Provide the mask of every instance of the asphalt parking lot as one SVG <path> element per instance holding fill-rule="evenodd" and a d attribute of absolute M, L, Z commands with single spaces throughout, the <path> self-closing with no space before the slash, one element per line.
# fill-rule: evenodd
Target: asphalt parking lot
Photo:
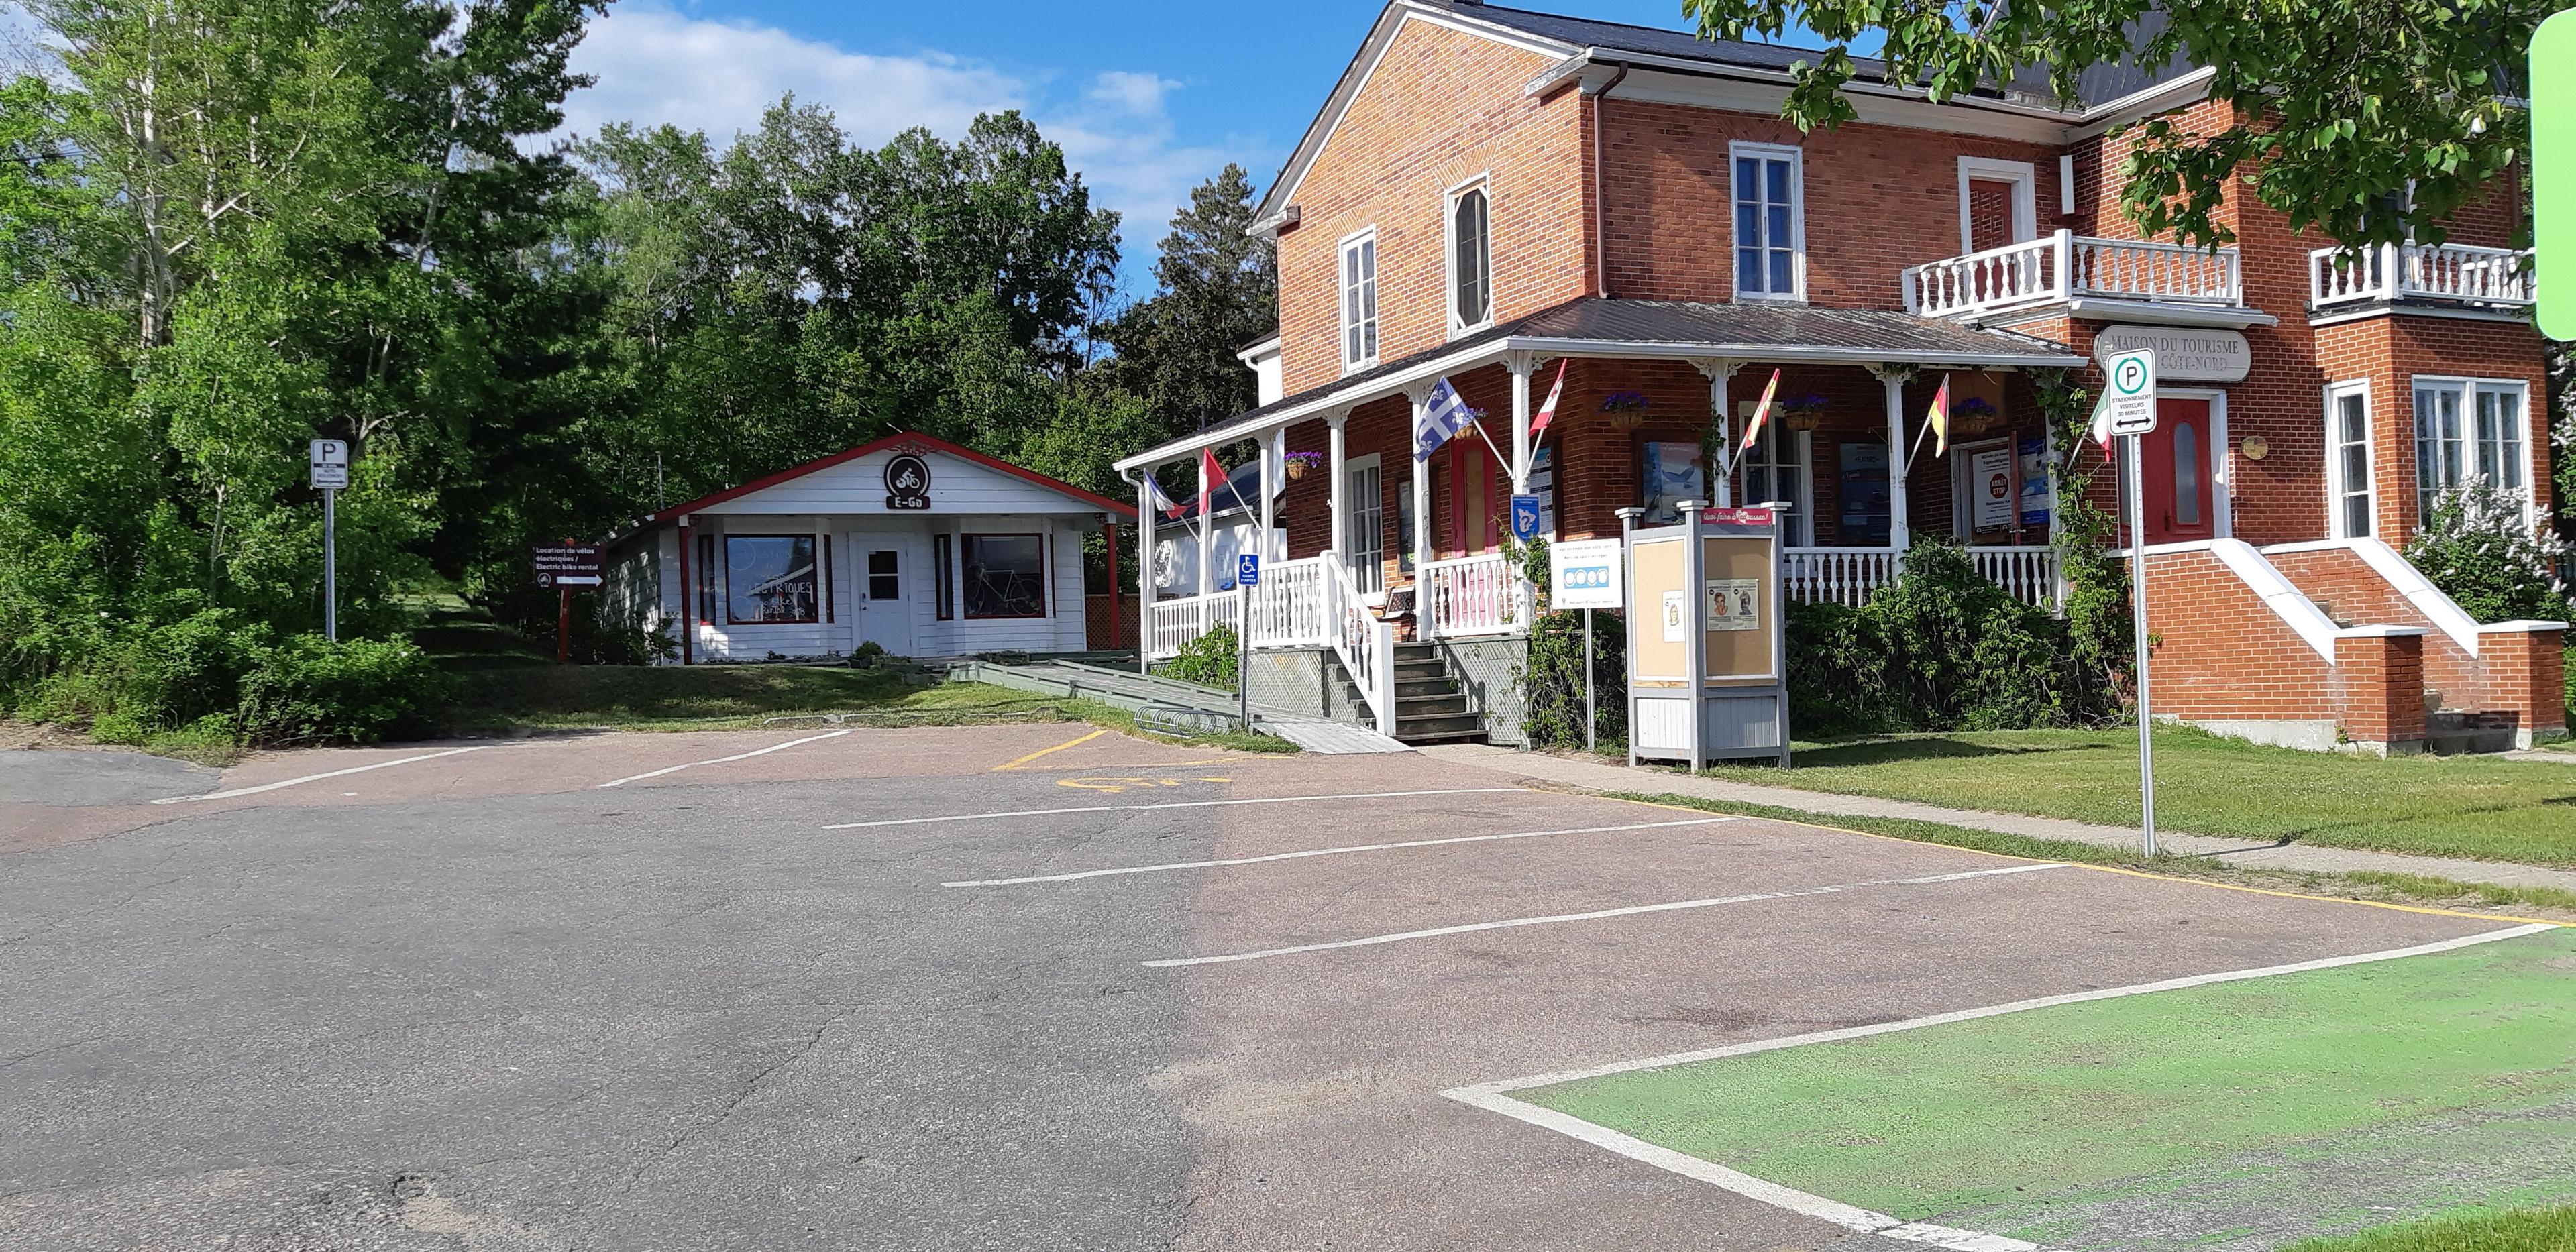
<path fill-rule="evenodd" d="M 1070 726 L 604 735 L 265 755 L 217 773 L 123 753 L 0 753 L 0 1126 L 0 1249 L 480 1249 L 919 1248 L 1848 1249 L 1905 1247 L 1442 1095 L 1478 1083 L 2053 996 L 2433 943 L 2496 931 L 2496 921 L 2218 889 L 1799 826 L 1549 792 L 1418 757 L 1263 756 L 1183 750 Z"/>

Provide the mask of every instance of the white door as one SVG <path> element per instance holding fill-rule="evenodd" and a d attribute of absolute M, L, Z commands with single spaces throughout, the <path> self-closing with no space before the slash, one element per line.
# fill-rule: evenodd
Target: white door
<path fill-rule="evenodd" d="M 851 536 L 853 597 L 861 642 L 875 642 L 890 653 L 909 656 L 913 649 L 913 607 L 909 593 L 913 579 L 922 572 L 915 569 L 911 545 L 901 536 L 859 534 Z"/>

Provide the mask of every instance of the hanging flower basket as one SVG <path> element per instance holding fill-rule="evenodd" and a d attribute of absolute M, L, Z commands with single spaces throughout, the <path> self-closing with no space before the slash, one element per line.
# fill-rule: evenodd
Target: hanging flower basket
<path fill-rule="evenodd" d="M 1642 424 L 1649 403 L 1646 396 L 1637 391 L 1619 391 L 1604 397 L 1599 410 L 1606 415 L 1614 427 L 1622 431 L 1632 431 Z"/>
<path fill-rule="evenodd" d="M 1311 451 L 1288 452 L 1285 457 L 1285 472 L 1288 479 L 1292 481 L 1301 480 L 1310 471 L 1318 466 L 1323 460 L 1324 454 Z"/>
<path fill-rule="evenodd" d="M 1961 400 L 1955 405 L 1951 416 L 1950 425 L 1954 435 L 1983 435 L 2000 427 L 2004 420 L 2003 415 L 1993 404 L 1980 397 L 1971 396 Z"/>
<path fill-rule="evenodd" d="M 1810 394 L 1785 398 L 1777 402 L 1782 428 L 1793 431 L 1814 431 L 1821 427 L 1829 402 L 1821 395 Z"/>

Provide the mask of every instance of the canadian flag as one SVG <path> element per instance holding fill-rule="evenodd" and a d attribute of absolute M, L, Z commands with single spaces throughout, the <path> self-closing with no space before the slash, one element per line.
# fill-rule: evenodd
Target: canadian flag
<path fill-rule="evenodd" d="M 1561 360 L 1559 372 L 1544 403 L 1531 422 L 1530 439 L 1536 441 L 1551 423 L 1561 396 L 1567 366 L 1570 362 Z"/>

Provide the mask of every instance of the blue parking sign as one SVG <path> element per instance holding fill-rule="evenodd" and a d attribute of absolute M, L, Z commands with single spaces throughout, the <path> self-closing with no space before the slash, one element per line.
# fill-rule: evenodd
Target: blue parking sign
<path fill-rule="evenodd" d="M 1526 542 L 1536 538 L 1540 530 L 1541 516 L 1540 498 L 1533 494 L 1511 496 L 1511 520 L 1512 532 L 1516 540 Z"/>
<path fill-rule="evenodd" d="M 1257 586 L 1260 582 L 1260 558 L 1258 554 L 1247 553 L 1237 556 L 1237 584 L 1244 587 Z"/>

